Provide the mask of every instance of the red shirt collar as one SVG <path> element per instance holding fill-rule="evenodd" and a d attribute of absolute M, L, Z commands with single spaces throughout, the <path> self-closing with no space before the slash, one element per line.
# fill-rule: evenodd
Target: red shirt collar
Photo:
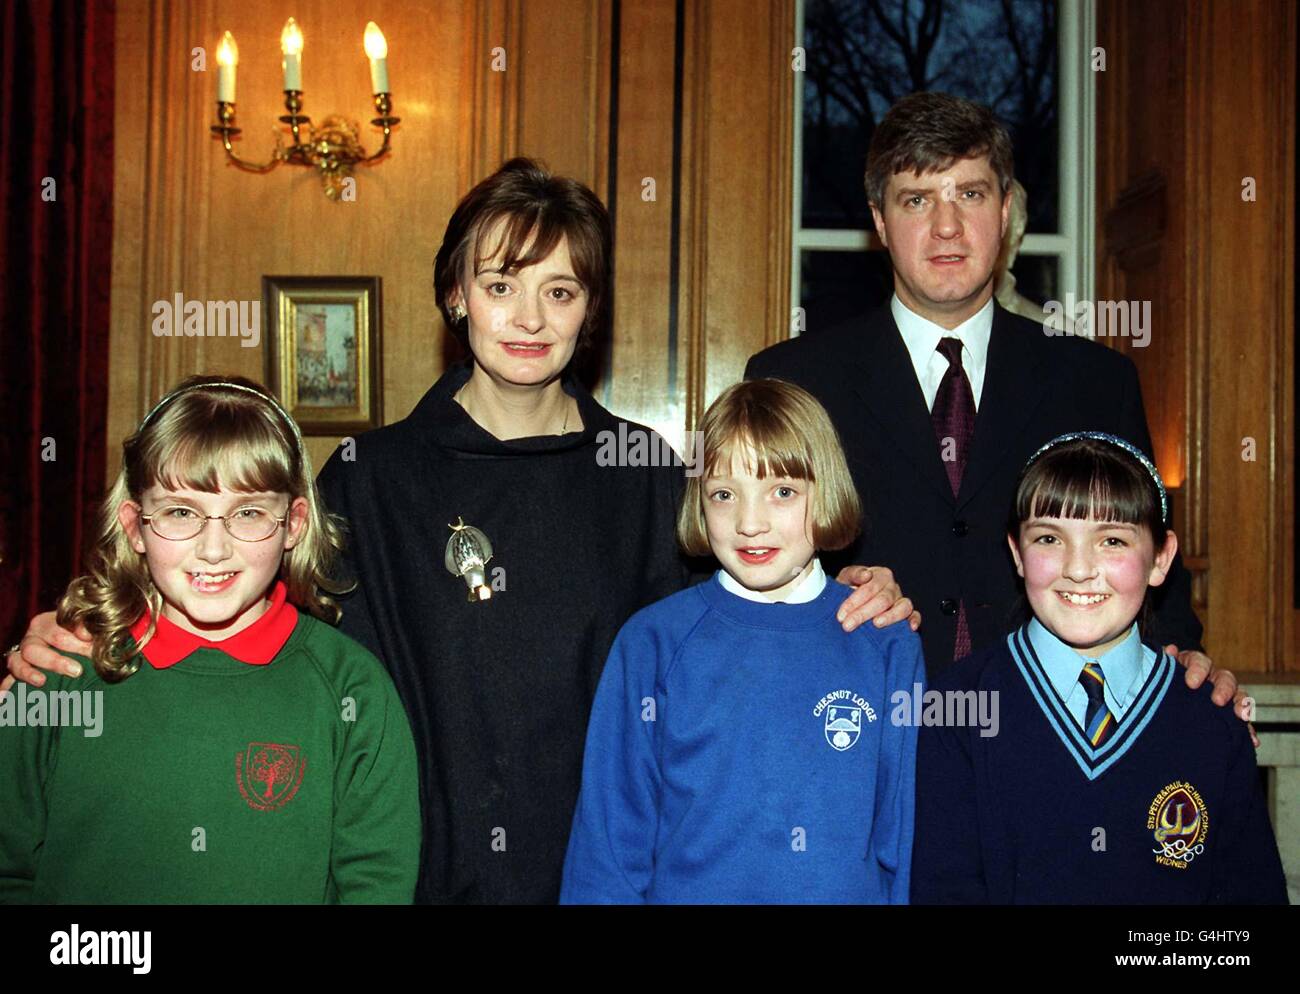
<path fill-rule="evenodd" d="M 285 582 L 277 580 L 272 590 L 270 607 L 251 625 L 225 640 L 211 641 L 177 626 L 164 616 L 159 617 L 155 633 L 142 650 L 147 661 L 157 670 L 170 667 L 201 648 L 216 649 L 244 663 L 255 665 L 266 665 L 277 655 L 289 638 L 297 624 L 298 612 L 288 601 Z M 131 628 L 131 633 L 138 643 L 148 629 L 150 614 L 148 608 Z"/>

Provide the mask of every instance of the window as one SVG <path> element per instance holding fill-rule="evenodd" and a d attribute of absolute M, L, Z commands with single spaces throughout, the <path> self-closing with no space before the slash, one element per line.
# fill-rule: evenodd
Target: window
<path fill-rule="evenodd" d="M 1092 298 L 1093 83 L 1083 40 L 1093 38 L 1092 0 L 799 0 L 797 29 L 806 53 L 806 71 L 796 74 L 795 189 L 792 296 L 804 309 L 804 334 L 831 327 L 888 300 L 894 286 L 889 260 L 874 234 L 863 185 L 866 152 L 876 123 L 896 100 L 917 90 L 941 89 L 988 105 L 1010 131 L 1015 153 L 1015 172 L 1028 194 L 1027 232 L 1012 270 L 1019 293 L 1040 303 L 1072 292 L 1078 300 Z"/>

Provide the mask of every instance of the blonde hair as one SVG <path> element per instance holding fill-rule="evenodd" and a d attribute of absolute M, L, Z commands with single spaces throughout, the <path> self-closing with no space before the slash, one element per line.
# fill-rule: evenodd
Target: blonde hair
<path fill-rule="evenodd" d="M 706 556 L 711 553 L 705 519 L 705 479 L 721 466 L 730 465 L 733 455 L 754 454 L 758 479 L 774 476 L 813 481 L 811 507 L 812 543 L 817 550 L 835 551 L 847 547 L 860 532 L 862 508 L 837 434 L 824 407 L 807 390 L 773 378 L 741 382 L 726 389 L 707 410 L 698 429 L 703 432 L 703 473 L 688 479 L 676 526 L 677 541 L 688 556 Z"/>
<path fill-rule="evenodd" d="M 325 510 L 315 486 L 311 464 L 296 425 L 261 385 L 240 377 L 195 376 L 187 379 L 160 402 L 123 444 L 123 467 L 99 510 L 97 536 L 89 556 L 89 573 L 72 581 L 58 607 L 58 623 L 65 628 L 82 623 L 93 636 L 92 660 L 98 673 L 110 682 L 122 681 L 140 668 L 139 650 L 153 637 L 163 601 L 150 576 L 145 555 L 135 551 L 117 515 L 125 501 L 140 502 L 144 492 L 156 484 L 172 489 L 189 488 L 216 494 L 223 486 L 236 491 L 287 493 L 307 500 L 308 516 L 294 548 L 284 551 L 280 571 L 290 602 L 333 625 L 342 613 L 332 596 L 350 589 L 329 579 L 343 542 L 343 521 Z M 132 639 L 130 629 L 147 608 L 152 621 L 138 646 Z"/>

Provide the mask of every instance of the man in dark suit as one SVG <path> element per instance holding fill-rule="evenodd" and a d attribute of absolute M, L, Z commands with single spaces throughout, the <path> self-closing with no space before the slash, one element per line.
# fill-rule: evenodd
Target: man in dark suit
<path fill-rule="evenodd" d="M 1087 339 L 1046 333 L 1043 326 L 1004 311 L 993 299 L 994 268 L 1009 214 L 1012 162 L 1010 138 L 986 108 L 945 94 L 921 92 L 898 102 L 876 129 L 868 156 L 866 187 L 876 229 L 892 258 L 896 291 L 890 304 L 851 326 L 788 340 L 752 357 L 745 377 L 774 377 L 802 385 L 826 406 L 841 436 L 864 506 L 864 531 L 857 543 L 841 554 L 840 563 L 885 562 L 923 617 L 921 632 L 929 672 L 1003 637 L 1016 624 L 1017 578 L 1005 536 L 1017 475 L 1029 457 L 1049 439 L 1068 431 L 1096 429 L 1120 435 L 1150 453 L 1151 446 L 1136 369 L 1126 356 Z M 1155 636 L 1178 647 L 1193 687 L 1212 674 L 1219 703 L 1230 701 L 1237 683 L 1228 671 L 1215 671 L 1200 649 L 1201 626 L 1191 607 L 1189 575 L 1178 559 L 1164 587 L 1157 588 Z"/>

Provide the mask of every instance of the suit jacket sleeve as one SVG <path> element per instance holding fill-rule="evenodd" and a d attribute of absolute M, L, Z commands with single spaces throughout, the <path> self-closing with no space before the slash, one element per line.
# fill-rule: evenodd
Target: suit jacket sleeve
<path fill-rule="evenodd" d="M 788 378 L 774 367 L 772 351 L 769 349 L 751 356 L 747 363 L 744 373 L 744 380 L 750 380 L 764 378 L 774 378 L 783 379 Z"/>
<path fill-rule="evenodd" d="M 1203 650 L 1202 638 L 1203 628 L 1192 607 L 1191 577 L 1178 552 L 1164 583 L 1152 592 L 1153 622 L 1152 636 L 1162 645 L 1173 642 L 1181 649 Z M 1121 403 L 1119 434 L 1150 455 L 1153 451 L 1136 367 L 1131 362 L 1125 362 L 1126 378 Z"/>

